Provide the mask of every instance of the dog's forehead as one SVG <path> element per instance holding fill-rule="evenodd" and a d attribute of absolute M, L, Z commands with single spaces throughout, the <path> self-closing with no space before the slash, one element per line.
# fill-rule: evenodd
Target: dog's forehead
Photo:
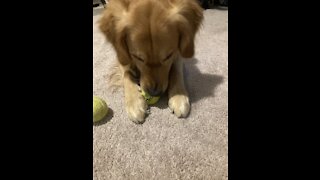
<path fill-rule="evenodd" d="M 162 49 L 162 50 L 171 49 L 176 45 L 175 42 L 177 42 L 178 38 L 178 33 L 168 27 L 158 26 L 160 25 L 154 25 L 154 27 L 151 23 L 147 25 L 141 24 L 137 24 L 133 26 L 132 25 L 131 31 L 128 32 L 133 48 L 142 48 L 148 51 L 154 51 L 154 50 L 158 51 Z"/>
<path fill-rule="evenodd" d="M 140 1 L 136 3 L 133 3 L 131 9 L 129 13 L 130 15 L 127 23 L 128 23 L 134 33 L 140 38 L 138 39 L 148 38 L 150 38 L 145 35 L 151 34 L 153 39 L 159 37 L 160 41 L 162 37 L 164 35 L 170 35 L 170 33 L 174 27 L 170 26 L 170 22 L 169 9 L 168 5 L 165 6 L 166 2 L 162 1 Z"/>
<path fill-rule="evenodd" d="M 140 56 L 144 57 L 147 61 L 158 61 L 163 59 L 170 53 L 175 49 L 177 48 L 178 41 L 178 37 L 177 36 L 173 36 L 171 35 L 175 33 L 169 33 L 165 31 L 153 31 L 155 32 L 142 31 L 141 33 L 133 34 L 130 47 Z"/>
<path fill-rule="evenodd" d="M 142 43 L 149 43 L 154 42 L 161 43 L 161 41 L 167 41 L 172 39 L 174 34 L 176 34 L 172 31 L 168 30 L 168 28 L 164 27 L 160 27 L 156 25 L 154 26 L 151 25 L 147 26 L 140 26 L 140 27 L 137 25 L 132 32 L 132 39 L 139 41 Z"/>
<path fill-rule="evenodd" d="M 136 7 L 135 6 L 131 12 L 130 23 L 128 34 L 130 41 L 130 48 L 137 54 L 139 54 L 147 59 L 151 59 L 157 61 L 162 59 L 172 52 L 178 45 L 178 41 L 179 35 L 176 27 L 169 22 L 166 11 L 162 6 L 151 6 L 147 3 L 141 4 Z"/>

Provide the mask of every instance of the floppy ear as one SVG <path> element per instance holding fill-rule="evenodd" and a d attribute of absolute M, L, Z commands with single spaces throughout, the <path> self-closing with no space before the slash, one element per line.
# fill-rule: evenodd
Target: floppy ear
<path fill-rule="evenodd" d="M 179 46 L 180 54 L 183 56 L 181 57 L 190 58 L 194 55 L 194 32 L 189 28 L 187 23 L 181 23 L 178 28 L 179 28 Z"/>
<path fill-rule="evenodd" d="M 99 21 L 99 27 L 101 31 L 106 37 L 108 41 L 112 44 L 117 54 L 119 62 L 123 65 L 127 65 L 131 62 L 131 58 L 129 54 L 128 47 L 126 42 L 127 32 L 127 27 L 125 19 L 125 13 L 121 12 L 125 10 L 125 8 L 114 5 L 114 6 L 107 7 L 102 17 Z"/>
<path fill-rule="evenodd" d="M 202 22 L 203 18 L 203 10 L 199 4 L 199 2 L 195 0 L 178 0 L 173 2 L 173 9 L 175 12 L 173 19 L 178 26 L 179 36 L 179 47 L 180 53 L 183 57 L 188 58 L 192 57 L 194 54 L 194 38 Z"/>
<path fill-rule="evenodd" d="M 131 56 L 130 56 L 128 47 L 127 42 L 127 30 L 125 27 L 118 32 L 116 32 L 114 46 L 115 49 L 118 57 L 119 62 L 123 65 L 126 65 L 130 63 L 131 61 Z"/>

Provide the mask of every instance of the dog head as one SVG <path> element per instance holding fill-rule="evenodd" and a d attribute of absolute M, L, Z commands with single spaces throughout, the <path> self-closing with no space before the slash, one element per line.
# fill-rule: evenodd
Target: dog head
<path fill-rule="evenodd" d="M 140 74 L 140 84 L 143 89 L 151 95 L 156 96 L 162 93 L 167 89 L 170 69 L 175 60 L 180 56 L 190 59 L 194 54 L 194 38 L 203 18 L 202 9 L 196 0 L 165 0 L 161 1 L 151 0 L 111 0 L 108 4 L 103 16 L 100 20 L 100 28 L 108 40 L 113 46 L 117 54 L 119 62 L 123 65 L 134 65 L 138 70 Z"/>

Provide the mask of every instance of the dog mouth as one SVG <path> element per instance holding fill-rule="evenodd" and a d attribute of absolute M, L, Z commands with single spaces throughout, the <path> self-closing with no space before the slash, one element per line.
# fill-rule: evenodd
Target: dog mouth
<path fill-rule="evenodd" d="M 141 77 L 141 73 L 139 69 L 138 70 L 137 66 L 132 65 L 132 67 L 131 67 L 129 72 L 131 76 L 131 80 L 141 88 L 145 88 L 145 87 L 140 86 L 143 84 L 140 83 Z M 163 94 L 167 89 L 167 85 L 165 90 L 161 89 L 163 90 L 148 91 L 151 90 L 147 88 L 148 89 L 142 89 L 145 91 L 152 94 L 159 95 Z M 172 67 L 170 67 L 170 71 L 169 72 L 171 71 Z"/>

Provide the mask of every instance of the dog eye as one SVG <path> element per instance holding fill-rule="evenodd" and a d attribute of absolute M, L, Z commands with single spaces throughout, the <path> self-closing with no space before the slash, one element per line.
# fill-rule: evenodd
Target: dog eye
<path fill-rule="evenodd" d="M 169 58 L 170 60 L 170 58 L 173 54 L 173 52 L 169 54 L 164 60 L 165 61 L 167 61 Z"/>
<path fill-rule="evenodd" d="M 140 61 L 144 62 L 144 60 L 138 56 L 137 56 L 133 54 L 131 54 L 133 57 Z"/>

